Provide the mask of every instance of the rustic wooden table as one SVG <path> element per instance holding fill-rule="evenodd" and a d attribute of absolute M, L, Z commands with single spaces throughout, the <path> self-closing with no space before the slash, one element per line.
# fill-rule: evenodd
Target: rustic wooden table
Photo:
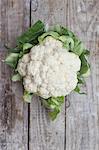
<path fill-rule="evenodd" d="M 99 150 L 99 0 L 0 0 L 0 150 Z M 75 32 L 82 40 L 85 44 L 87 48 L 91 50 L 91 55 L 90 59 L 91 65 L 91 75 L 87 81 L 84 89 L 88 94 L 81 96 L 77 94 L 72 94 L 66 98 L 70 100 L 71 104 L 70 108 L 66 109 L 66 102 L 63 106 L 62 111 L 57 120 L 53 122 L 48 119 L 46 110 L 42 107 L 40 102 L 38 98 L 34 96 L 30 107 L 22 101 L 22 88 L 19 83 L 13 84 L 10 79 L 12 74 L 12 70 L 1 61 L 5 58 L 6 50 L 3 45 L 5 44 L 12 47 L 15 45 L 16 37 L 18 36 L 38 19 L 40 19 L 44 21 L 50 25 L 52 24 L 59 23 L 67 26 Z"/>

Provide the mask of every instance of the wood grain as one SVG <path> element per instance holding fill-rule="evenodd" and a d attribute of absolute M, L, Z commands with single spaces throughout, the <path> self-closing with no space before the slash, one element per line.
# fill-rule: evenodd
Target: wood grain
<path fill-rule="evenodd" d="M 27 105 L 22 102 L 22 86 L 18 83 L 12 83 L 11 80 L 12 70 L 6 65 L 1 61 L 4 60 L 6 53 L 6 49 L 4 48 L 4 44 L 5 44 L 12 47 L 15 46 L 16 37 L 20 35 L 22 31 L 24 31 L 29 24 L 29 1 L 24 1 L 20 0 L 14 1 L 16 0 L 0 0 L 0 150 L 28 150 L 28 109 Z"/>
<path fill-rule="evenodd" d="M 64 118 L 65 110 L 65 105 L 63 105 L 62 111 L 59 116 L 55 122 L 50 121 L 50 120 L 46 111 L 42 105 L 41 107 L 41 103 L 38 97 L 33 97 L 33 100 L 30 106 L 30 150 L 62 150 L 64 149 L 65 135 L 65 116 Z M 31 6 L 31 15 L 32 21 L 31 19 L 32 24 L 39 19 L 40 19 L 46 23 L 47 25 L 48 26 L 56 23 L 60 23 L 64 25 L 66 24 L 66 19 L 64 13 L 65 15 L 65 9 L 64 4 L 65 6 L 65 1 L 57 0 L 58 1 L 48 0 L 33 0 Z"/>
<path fill-rule="evenodd" d="M 98 0 L 94 0 L 83 1 L 79 0 L 71 1 L 73 0 L 68 0 L 68 5 L 67 9 L 68 15 L 68 26 L 70 26 L 73 31 L 78 34 L 85 44 L 87 48 L 91 50 L 90 63 L 91 61 L 91 75 L 88 79 L 86 84 L 83 88 L 82 90 L 86 91 L 87 95 L 83 95 L 73 94 L 67 98 L 71 101 L 71 105 L 69 109 L 67 109 L 66 118 L 66 150 L 98 150 L 99 148 L 99 4 Z"/>
<path fill-rule="evenodd" d="M 97 0 L 32 0 L 0 0 L 0 150 L 99 150 L 99 1 Z M 11 46 L 15 46 L 17 36 L 21 34 L 27 27 L 36 21 L 40 19 L 45 22 L 47 26 L 58 23 L 64 25 L 66 25 L 76 33 L 91 51 L 90 61 L 91 63 L 91 75 L 88 79 L 86 85 L 81 89 L 86 91 L 87 95 L 72 94 L 66 98 L 70 100 L 71 104 L 70 108 L 66 109 L 65 103 L 62 108 L 62 112 L 60 114 L 58 118 L 55 122 L 50 121 L 48 117 L 47 110 L 41 105 L 41 101 L 38 97 L 34 96 L 29 111 L 27 104 L 22 102 L 22 86 L 18 83 L 12 83 L 10 79 L 12 74 L 12 70 L 1 61 L 5 58 L 6 53 L 6 49 L 4 48 L 4 44 Z"/>

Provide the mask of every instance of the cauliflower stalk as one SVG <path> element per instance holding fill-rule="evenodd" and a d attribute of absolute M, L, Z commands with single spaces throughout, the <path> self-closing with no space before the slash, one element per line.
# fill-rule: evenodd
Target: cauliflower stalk
<path fill-rule="evenodd" d="M 40 96 L 44 106 L 51 109 L 51 112 L 49 112 L 50 117 L 54 120 L 60 111 L 61 106 L 64 101 L 64 97 L 69 94 L 73 90 L 81 94 L 80 89 L 80 85 L 84 83 L 84 78 L 88 75 L 90 71 L 90 67 L 86 57 L 89 53 L 89 51 L 85 49 L 83 44 L 82 43 L 74 34 L 74 33 L 65 28 L 61 26 L 57 25 L 46 31 L 43 22 L 39 21 L 38 21 L 30 28 L 17 39 L 17 45 L 14 49 L 10 49 L 11 52 L 6 59 L 5 62 L 6 63 L 12 67 L 13 67 L 16 73 L 12 78 L 13 81 L 18 81 L 22 80 L 23 81 L 24 89 L 24 95 L 23 97 L 25 101 L 30 102 L 31 102 L 32 96 L 34 94 Z"/>

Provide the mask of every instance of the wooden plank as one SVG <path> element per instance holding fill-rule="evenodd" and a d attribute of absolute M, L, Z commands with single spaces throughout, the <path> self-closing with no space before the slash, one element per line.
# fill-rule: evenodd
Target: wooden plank
<path fill-rule="evenodd" d="M 50 121 L 47 115 L 48 115 L 46 111 L 42 105 L 41 107 L 41 103 L 38 97 L 33 97 L 33 100 L 30 106 L 30 150 L 63 150 L 64 148 L 64 141 L 65 133 L 64 135 L 65 127 L 65 119 L 64 115 L 65 113 L 64 104 L 61 113 L 55 122 Z M 32 12 L 31 17 L 32 15 L 32 23 L 33 23 L 39 19 L 40 19 L 46 23 L 47 25 L 51 25 L 56 23 L 60 23 L 64 25 L 66 24 L 65 11 L 64 5 L 66 5 L 64 0 L 63 1 L 59 0 L 55 1 L 51 0 L 37 0 L 39 1 L 33 0 L 32 3 L 31 8 Z"/>
<path fill-rule="evenodd" d="M 16 0 L 18 1 L 12 0 L 0 0 L 0 150 L 28 150 L 28 109 L 27 104 L 22 103 L 22 88 L 21 84 L 17 83 L 12 83 L 11 80 L 12 70 L 6 65 L 1 61 L 5 58 L 6 51 L 4 48 L 4 44 L 6 44 L 9 46 L 15 46 L 16 37 L 21 34 L 22 31 L 25 30 L 27 26 L 29 26 L 29 0 L 21 1 L 23 0 Z"/>
<path fill-rule="evenodd" d="M 98 0 L 91 0 L 85 1 L 79 0 L 71 1 L 73 0 L 68 0 L 68 5 L 67 9 L 68 15 L 68 26 L 70 26 L 72 30 L 76 32 L 83 41 L 87 47 L 91 50 L 90 63 L 91 61 L 91 75 L 88 79 L 86 85 L 82 89 L 86 91 L 87 95 L 83 95 L 73 94 L 67 98 L 71 101 L 71 105 L 69 109 L 67 109 L 66 116 L 66 150 L 98 150 L 99 148 L 99 120 L 98 122 L 99 116 L 99 49 L 99 20 L 99 4 Z"/>

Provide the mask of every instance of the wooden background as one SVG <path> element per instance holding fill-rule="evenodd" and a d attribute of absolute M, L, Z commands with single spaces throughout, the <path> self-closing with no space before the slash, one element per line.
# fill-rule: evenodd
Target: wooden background
<path fill-rule="evenodd" d="M 99 150 L 99 0 L 0 0 L 0 150 Z M 63 106 L 61 113 L 55 122 L 53 122 L 48 119 L 46 110 L 42 107 L 40 102 L 37 97 L 33 97 L 33 100 L 30 106 L 22 101 L 22 86 L 18 83 L 15 84 L 11 82 L 10 78 L 12 74 L 12 70 L 1 61 L 5 58 L 6 50 L 3 45 L 6 44 L 13 47 L 15 45 L 16 37 L 18 36 L 38 19 L 45 21 L 49 25 L 57 23 L 68 26 L 71 29 L 80 37 L 85 44 L 87 48 L 91 50 L 90 63 L 91 61 L 91 75 L 88 79 L 86 84 L 83 88 L 87 93 L 87 95 L 81 96 L 77 94 L 72 94 L 66 98 L 70 100 L 71 104 L 70 108 L 66 109 L 66 102 Z"/>

